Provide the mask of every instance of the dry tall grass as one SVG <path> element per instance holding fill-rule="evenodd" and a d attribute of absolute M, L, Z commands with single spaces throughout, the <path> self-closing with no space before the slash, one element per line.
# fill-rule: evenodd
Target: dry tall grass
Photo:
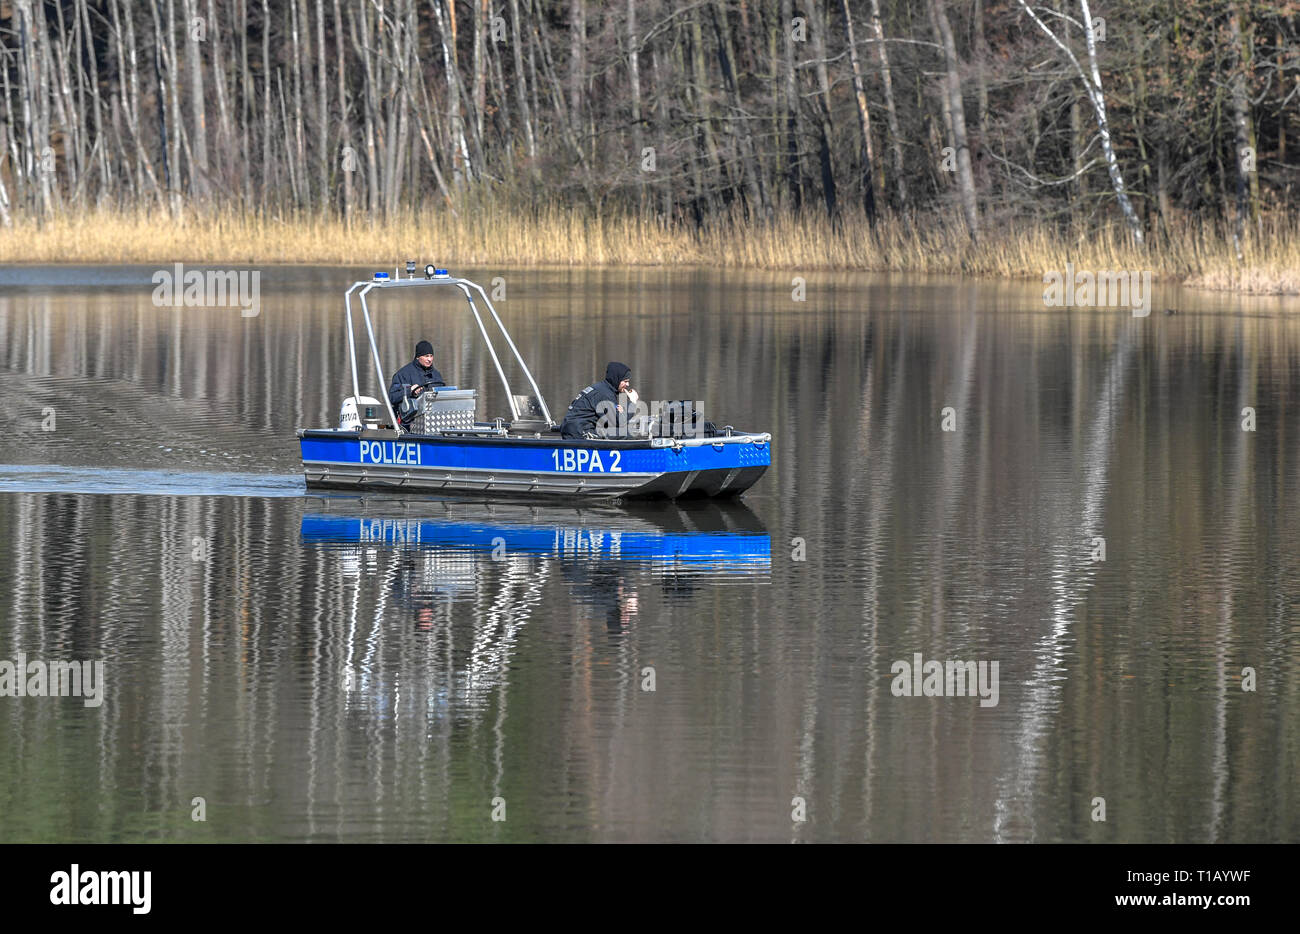
<path fill-rule="evenodd" d="M 846 217 L 837 225 L 816 212 L 800 217 L 785 215 L 766 225 L 751 225 L 735 214 L 720 217 L 704 232 L 623 213 L 597 218 L 557 206 L 521 210 L 488 203 L 477 210 L 412 212 L 389 222 L 345 224 L 337 218 L 293 218 L 222 211 L 188 214 L 178 219 L 156 212 L 103 211 L 59 218 L 47 223 L 16 219 L 12 228 L 0 228 L 0 263 L 83 263 L 342 264 L 384 266 L 413 255 L 448 265 L 698 265 L 800 270 L 835 269 L 1036 278 L 1071 261 L 1078 270 L 1150 270 L 1155 277 L 1184 281 L 1193 286 L 1258 293 L 1300 294 L 1300 226 L 1294 219 L 1271 218 L 1248 244 L 1239 262 L 1223 225 L 1190 223 L 1156 235 L 1145 248 L 1136 247 L 1119 226 L 1070 235 L 1045 224 L 1012 223 L 990 229 L 973 245 L 959 225 L 934 220 L 910 226 L 898 220 L 882 221 L 873 234 L 861 217 Z"/>

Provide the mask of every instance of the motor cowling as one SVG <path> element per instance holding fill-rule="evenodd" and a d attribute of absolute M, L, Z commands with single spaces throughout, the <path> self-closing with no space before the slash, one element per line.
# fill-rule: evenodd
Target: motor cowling
<path fill-rule="evenodd" d="M 372 397 L 347 397 L 342 403 L 339 420 L 339 430 L 352 431 L 379 428 L 384 411 L 383 403 Z"/>

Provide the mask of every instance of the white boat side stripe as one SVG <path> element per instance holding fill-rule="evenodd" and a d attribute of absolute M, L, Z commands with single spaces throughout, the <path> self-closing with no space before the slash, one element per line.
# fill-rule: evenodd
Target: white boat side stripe
<path fill-rule="evenodd" d="M 614 473 L 595 471 L 568 471 L 495 468 L 454 467 L 430 465 L 377 464 L 340 461 L 305 460 L 301 463 L 328 466 L 349 467 L 368 470 L 413 471 L 420 475 L 443 473 L 463 473 L 468 472 L 492 474 L 525 474 L 552 477 L 568 477 L 609 476 L 615 479 L 622 477 L 659 477 L 666 473 L 674 473 L 678 471 L 640 472 L 621 471 Z"/>

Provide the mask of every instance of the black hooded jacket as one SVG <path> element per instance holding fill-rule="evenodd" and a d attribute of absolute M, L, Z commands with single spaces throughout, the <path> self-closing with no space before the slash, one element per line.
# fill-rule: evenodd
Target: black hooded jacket
<path fill-rule="evenodd" d="M 414 359 L 394 374 L 388 392 L 388 398 L 403 425 L 408 425 L 416 418 L 414 410 L 408 417 L 403 417 L 399 409 L 402 399 L 411 395 L 412 388 L 418 386 L 427 388 L 433 386 L 445 386 L 446 384 L 440 372 L 431 365 L 427 370 L 419 364 L 418 359 Z"/>
<path fill-rule="evenodd" d="M 586 431 L 593 433 L 603 413 L 599 407 L 602 402 L 609 403 L 611 407 L 617 405 L 619 384 L 630 375 L 630 368 L 623 363 L 611 362 L 607 365 L 605 378 L 583 389 L 569 406 L 561 427 L 562 438 L 581 439 Z"/>

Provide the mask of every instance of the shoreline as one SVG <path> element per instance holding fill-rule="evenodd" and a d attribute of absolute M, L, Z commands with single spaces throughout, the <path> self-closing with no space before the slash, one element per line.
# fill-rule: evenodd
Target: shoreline
<path fill-rule="evenodd" d="M 1260 296 L 1300 295 L 1300 222 L 1279 215 L 1266 219 L 1238 262 L 1223 224 L 1189 222 L 1174 231 L 1162 231 L 1145 247 L 1135 246 L 1117 225 L 1089 231 L 1061 230 L 1011 221 L 972 244 L 961 227 L 936 218 L 909 224 L 893 218 L 881 221 L 873 234 L 863 218 L 846 214 L 837 225 L 821 214 L 779 216 L 766 224 L 753 224 L 732 214 L 699 231 L 626 214 L 593 217 L 553 207 L 518 210 L 491 204 L 479 211 L 407 213 L 386 223 L 345 222 L 337 216 L 290 218 L 217 210 L 174 218 L 161 212 L 102 210 L 45 222 L 15 218 L 12 227 L 0 228 L 0 266 L 97 264 L 148 265 L 170 264 L 308 266 L 387 266 L 397 256 L 418 254 L 465 266 L 554 267 L 686 267 L 748 269 L 796 273 L 829 271 L 1043 281 L 1044 274 L 1071 266 L 1079 270 L 1149 271 L 1153 280 L 1201 290 Z"/>

